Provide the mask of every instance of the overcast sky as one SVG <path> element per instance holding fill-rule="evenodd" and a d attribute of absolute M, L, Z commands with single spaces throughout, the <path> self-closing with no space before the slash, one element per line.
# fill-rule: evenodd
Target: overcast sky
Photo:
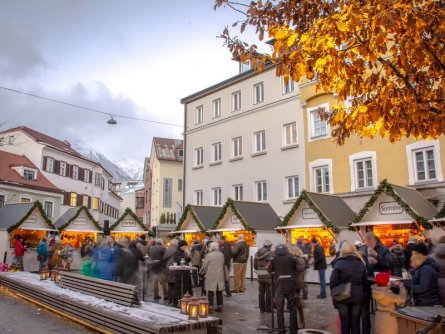
<path fill-rule="evenodd" d="M 183 125 L 183 106 L 179 103 L 180 99 L 237 74 L 238 68 L 229 51 L 222 44 L 222 39 L 216 38 L 224 28 L 240 18 L 239 14 L 229 9 L 213 10 L 214 0 L 0 0 L 0 86 L 22 91 L 110 113 L 175 124 Z M 95 149 L 113 160 L 132 159 L 142 162 L 149 154 L 153 136 L 182 139 L 182 128 L 116 117 L 118 124 L 113 126 L 106 123 L 108 116 L 102 114 L 62 105 L 0 89 L 0 130 L 24 125 L 55 137 Z"/>

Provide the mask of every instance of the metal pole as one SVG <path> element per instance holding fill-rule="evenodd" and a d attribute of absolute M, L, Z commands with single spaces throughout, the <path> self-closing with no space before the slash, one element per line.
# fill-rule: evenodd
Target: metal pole
<path fill-rule="evenodd" d="M 4 252 L 3 263 L 6 263 L 7 253 L 7 251 Z"/>
<path fill-rule="evenodd" d="M 270 273 L 271 277 L 271 328 L 270 332 L 273 332 L 275 327 L 274 322 L 274 299 L 275 295 L 274 290 L 274 286 L 273 273 Z"/>
<path fill-rule="evenodd" d="M 253 258 L 254 257 L 250 256 L 250 277 L 252 283 L 253 281 Z"/>

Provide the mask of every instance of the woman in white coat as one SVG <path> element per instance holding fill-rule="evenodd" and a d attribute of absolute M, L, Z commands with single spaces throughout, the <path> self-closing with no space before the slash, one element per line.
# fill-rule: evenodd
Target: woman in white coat
<path fill-rule="evenodd" d="M 219 250 L 219 246 L 217 242 L 212 242 L 209 247 L 209 253 L 205 257 L 203 261 L 201 270 L 205 277 L 205 283 L 204 285 L 206 290 L 209 303 L 209 310 L 213 310 L 214 302 L 214 296 L 216 291 L 216 298 L 217 306 L 215 311 L 222 312 L 223 298 L 223 291 L 225 287 L 224 262 L 224 256 Z"/>

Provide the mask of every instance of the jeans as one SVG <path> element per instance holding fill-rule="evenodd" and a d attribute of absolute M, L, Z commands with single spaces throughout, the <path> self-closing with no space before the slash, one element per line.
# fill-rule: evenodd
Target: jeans
<path fill-rule="evenodd" d="M 337 303 L 337 308 L 340 316 L 341 322 L 341 334 L 361 334 L 360 327 L 360 320 L 362 312 L 362 303 L 359 302 L 354 304 L 344 303 Z"/>
<path fill-rule="evenodd" d="M 326 280 L 325 275 L 326 269 L 319 269 L 318 271 L 319 275 L 320 287 L 320 296 L 322 297 L 326 297 Z"/>
<path fill-rule="evenodd" d="M 297 312 L 296 307 L 297 291 L 285 292 L 281 292 L 278 290 L 276 294 L 277 321 L 278 327 L 278 334 L 282 334 L 286 333 L 286 330 L 284 318 L 284 304 L 287 299 L 287 307 L 290 313 L 289 316 L 290 321 L 289 332 L 291 334 L 297 334 L 298 328 Z"/>
<path fill-rule="evenodd" d="M 261 312 L 270 312 L 271 310 L 271 284 L 269 283 L 259 283 L 259 307 Z"/>

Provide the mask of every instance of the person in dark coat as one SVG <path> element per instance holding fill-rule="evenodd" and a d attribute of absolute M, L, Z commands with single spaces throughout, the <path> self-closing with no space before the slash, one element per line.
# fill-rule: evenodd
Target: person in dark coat
<path fill-rule="evenodd" d="M 312 241 L 314 249 L 313 251 L 314 261 L 314 270 L 317 270 L 319 275 L 320 289 L 320 294 L 316 297 L 320 299 L 326 298 L 326 280 L 325 273 L 326 275 L 327 264 L 325 255 L 323 247 L 319 244 L 318 243 L 316 238 L 313 238 Z"/>
<path fill-rule="evenodd" d="M 117 243 L 119 248 L 117 262 L 117 273 L 118 281 L 121 283 L 137 285 L 138 281 L 137 278 L 138 268 L 139 264 L 136 252 L 132 251 L 129 247 L 131 243 L 128 238 L 122 238 Z"/>
<path fill-rule="evenodd" d="M 175 279 L 173 299 L 173 304 L 177 305 L 179 300 L 181 299 L 186 292 L 193 295 L 192 282 L 190 272 L 189 270 L 176 270 L 174 273 Z M 191 258 L 187 252 L 188 243 L 184 240 L 180 240 L 176 251 L 173 255 L 173 260 L 178 266 L 182 263 L 188 264 L 190 262 Z"/>
<path fill-rule="evenodd" d="M 414 306 L 430 306 L 439 305 L 439 291 L 438 280 L 439 266 L 434 259 L 428 257 L 429 251 L 426 245 L 422 242 L 415 245 L 412 252 L 411 261 L 412 266 L 414 269 L 412 276 L 412 280 L 406 283 L 407 286 L 411 291 L 414 301 Z"/>
<path fill-rule="evenodd" d="M 284 305 L 287 300 L 287 307 L 290 313 L 289 318 L 290 322 L 289 331 L 290 334 L 297 334 L 298 329 L 297 308 L 296 309 L 297 291 L 298 287 L 296 282 L 297 268 L 297 261 L 295 257 L 291 255 L 288 249 L 285 245 L 279 244 L 276 248 L 268 265 L 267 269 L 269 273 L 273 273 L 273 283 L 275 288 L 276 296 L 277 321 L 278 327 L 278 334 L 282 334 L 286 333 L 286 330 L 284 318 Z"/>
<path fill-rule="evenodd" d="M 392 260 L 391 273 L 392 276 L 401 277 L 403 277 L 403 270 L 405 266 L 405 260 L 402 246 L 399 244 L 394 245 L 390 250 Z"/>
<path fill-rule="evenodd" d="M 172 271 L 168 268 L 173 265 L 174 261 L 174 257 L 173 256 L 177 250 L 178 243 L 178 239 L 172 239 L 171 242 L 170 246 L 167 248 L 163 259 L 166 264 L 165 267 L 165 274 L 167 278 L 168 286 L 168 303 L 173 305 L 174 301 L 174 290 L 176 276 L 175 278 L 175 272 Z"/>
<path fill-rule="evenodd" d="M 432 257 L 437 263 L 439 267 L 438 281 L 439 287 L 439 299 L 440 303 L 444 308 L 445 306 L 445 235 L 440 237 L 438 242 L 434 248 Z"/>
<path fill-rule="evenodd" d="M 168 300 L 168 282 L 165 270 L 166 260 L 165 262 L 164 257 L 167 249 L 163 246 L 161 239 L 155 241 L 155 244 L 149 248 L 149 254 L 151 263 L 150 265 L 150 269 L 152 276 L 153 295 L 155 300 L 161 299 L 161 296 L 159 294 L 159 285 L 161 286 L 164 300 Z"/>
<path fill-rule="evenodd" d="M 334 260 L 333 266 L 333 270 L 330 277 L 330 286 L 331 290 L 335 287 L 344 283 L 351 282 L 351 297 L 340 301 L 333 301 L 335 307 L 339 313 L 341 321 L 341 334 L 360 334 L 360 322 L 362 311 L 362 307 L 364 299 L 364 287 L 367 282 L 367 275 L 365 263 L 354 245 L 348 241 L 344 241 L 341 246 L 339 257 Z"/>
<path fill-rule="evenodd" d="M 245 281 L 247 265 L 248 260 L 249 256 L 249 247 L 244 239 L 244 235 L 240 234 L 237 236 L 238 240 L 234 247 L 232 255 L 233 259 L 234 273 L 234 290 L 231 291 L 236 293 L 245 291 Z"/>
<path fill-rule="evenodd" d="M 413 247 L 417 244 L 417 242 L 415 238 L 410 238 L 404 250 L 405 264 L 405 268 L 408 272 L 409 271 L 411 267 L 410 264 L 411 256 Z"/>
<path fill-rule="evenodd" d="M 194 240 L 194 241 L 190 251 L 191 259 L 191 264 L 198 270 L 193 270 L 192 274 L 193 280 L 193 286 L 195 287 L 199 286 L 200 282 L 199 281 L 199 272 L 201 264 L 201 258 L 202 246 L 199 240 Z"/>
<path fill-rule="evenodd" d="M 261 313 L 267 312 L 271 312 L 271 278 L 270 273 L 266 272 L 269 261 L 271 257 L 271 251 L 272 243 L 268 240 L 266 240 L 263 246 L 256 253 L 254 259 L 254 269 L 259 270 L 257 273 L 257 277 L 259 288 L 258 292 L 259 300 L 259 307 Z"/>
<path fill-rule="evenodd" d="M 390 272 L 392 265 L 392 258 L 389 249 L 382 244 L 377 238 L 371 230 L 365 234 L 365 243 L 359 251 L 363 254 L 363 258 L 365 262 L 368 276 L 368 282 L 365 286 L 365 293 L 362 311 L 362 334 L 370 334 L 371 332 L 370 306 L 372 297 L 371 285 L 374 280 L 375 272 Z"/>
<path fill-rule="evenodd" d="M 223 253 L 224 257 L 224 261 L 228 271 L 230 273 L 232 258 L 232 248 L 230 243 L 226 241 L 224 236 L 221 236 L 220 243 L 220 251 Z M 230 297 L 232 296 L 230 286 L 230 277 L 227 277 L 225 281 L 225 295 L 226 297 Z"/>

